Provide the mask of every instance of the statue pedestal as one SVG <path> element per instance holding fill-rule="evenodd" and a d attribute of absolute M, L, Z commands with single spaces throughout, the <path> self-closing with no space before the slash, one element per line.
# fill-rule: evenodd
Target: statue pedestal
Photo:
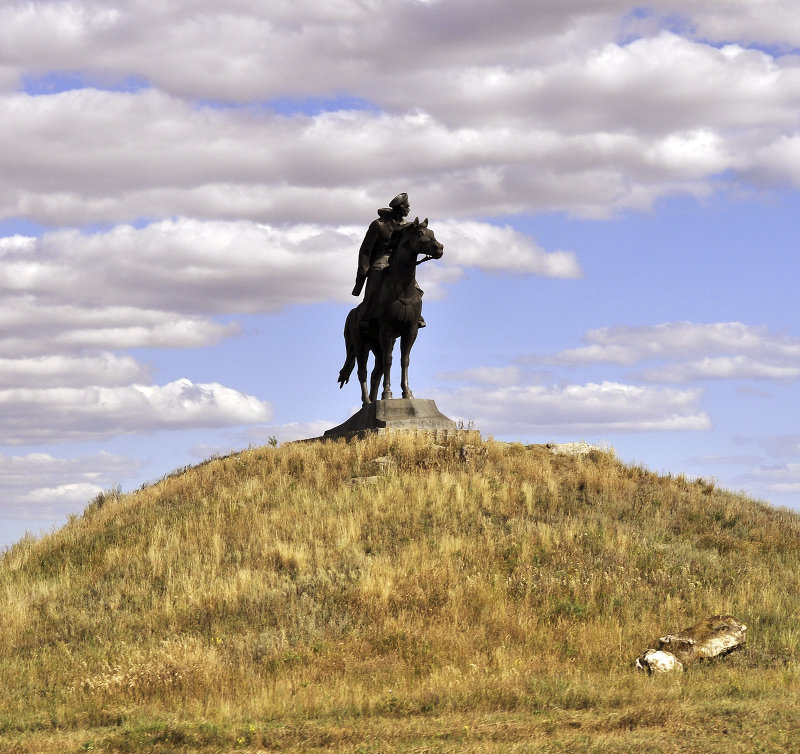
<path fill-rule="evenodd" d="M 456 423 L 441 413 L 432 399 L 399 399 L 379 400 L 363 406 L 359 411 L 342 424 L 325 432 L 323 438 L 355 437 L 382 431 L 414 431 L 453 432 L 457 431 Z"/>

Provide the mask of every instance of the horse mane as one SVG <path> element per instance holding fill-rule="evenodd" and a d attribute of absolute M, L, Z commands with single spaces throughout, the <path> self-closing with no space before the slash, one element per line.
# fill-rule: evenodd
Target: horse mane
<path fill-rule="evenodd" d="M 413 222 L 407 222 L 394 229 L 387 243 L 387 251 L 390 257 L 399 244 L 408 229 L 413 226 Z"/>
<path fill-rule="evenodd" d="M 427 218 L 421 223 L 417 217 L 413 222 L 409 221 L 402 224 L 393 230 L 388 242 L 386 243 L 390 253 L 395 249 L 408 230 L 415 227 L 427 227 Z"/>

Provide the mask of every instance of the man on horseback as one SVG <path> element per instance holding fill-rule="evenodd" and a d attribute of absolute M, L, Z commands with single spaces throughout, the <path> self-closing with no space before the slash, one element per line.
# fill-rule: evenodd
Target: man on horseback
<path fill-rule="evenodd" d="M 407 193 L 401 193 L 391 200 L 389 208 L 378 209 L 379 217 L 370 224 L 359 251 L 357 276 L 352 295 L 359 296 L 366 280 L 366 287 L 360 320 L 360 328 L 363 332 L 369 330 L 371 323 L 377 316 L 376 306 L 383 270 L 389 265 L 390 241 L 394 232 L 407 224 L 403 221 L 411 210 Z M 425 327 L 425 321 L 420 317 L 419 327 Z"/>
<path fill-rule="evenodd" d="M 387 246 L 388 264 L 357 280 L 355 294 L 359 291 L 365 280 L 375 290 L 373 301 L 373 317 L 366 328 L 362 328 L 364 301 L 349 312 L 345 321 L 344 334 L 347 356 L 338 378 L 340 387 L 347 383 L 354 367 L 358 367 L 358 378 L 364 406 L 377 399 L 380 381 L 384 380 L 381 400 L 392 399 L 391 382 L 392 354 L 396 341 L 400 339 L 401 385 L 403 398 L 414 398 L 408 383 L 408 370 L 411 350 L 417 337 L 422 313 L 422 293 L 416 283 L 416 269 L 420 263 L 443 257 L 443 245 L 438 242 L 426 219 L 421 223 L 417 217 L 413 222 L 402 223 L 393 232 Z M 375 356 L 375 363 L 368 386 L 367 380 L 367 362 L 370 352 Z"/>

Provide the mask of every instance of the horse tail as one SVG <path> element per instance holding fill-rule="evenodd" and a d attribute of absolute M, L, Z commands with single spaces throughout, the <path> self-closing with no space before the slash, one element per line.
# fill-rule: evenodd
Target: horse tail
<path fill-rule="evenodd" d="M 346 358 L 344 364 L 339 373 L 338 383 L 339 381 L 340 390 L 348 381 L 356 362 L 356 354 L 355 345 L 353 342 L 353 328 L 357 326 L 357 318 L 356 307 L 349 312 L 345 322 L 344 331 L 344 337 L 346 349 Z"/>

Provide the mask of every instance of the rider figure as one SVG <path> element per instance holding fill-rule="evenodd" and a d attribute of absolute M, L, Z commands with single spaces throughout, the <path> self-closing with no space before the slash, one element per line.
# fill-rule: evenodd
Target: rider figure
<path fill-rule="evenodd" d="M 366 280 L 366 287 L 361 318 L 361 329 L 368 329 L 370 321 L 376 317 L 375 309 L 377 293 L 380 285 L 381 273 L 389 264 L 389 241 L 394 231 L 405 225 L 404 218 L 409 214 L 410 206 L 407 193 L 401 193 L 391 200 L 389 208 L 378 209 L 379 217 L 371 223 L 359 250 L 358 267 L 355 285 L 352 292 L 354 296 L 359 296 Z M 425 327 L 425 321 L 420 317 L 419 327 Z"/>

